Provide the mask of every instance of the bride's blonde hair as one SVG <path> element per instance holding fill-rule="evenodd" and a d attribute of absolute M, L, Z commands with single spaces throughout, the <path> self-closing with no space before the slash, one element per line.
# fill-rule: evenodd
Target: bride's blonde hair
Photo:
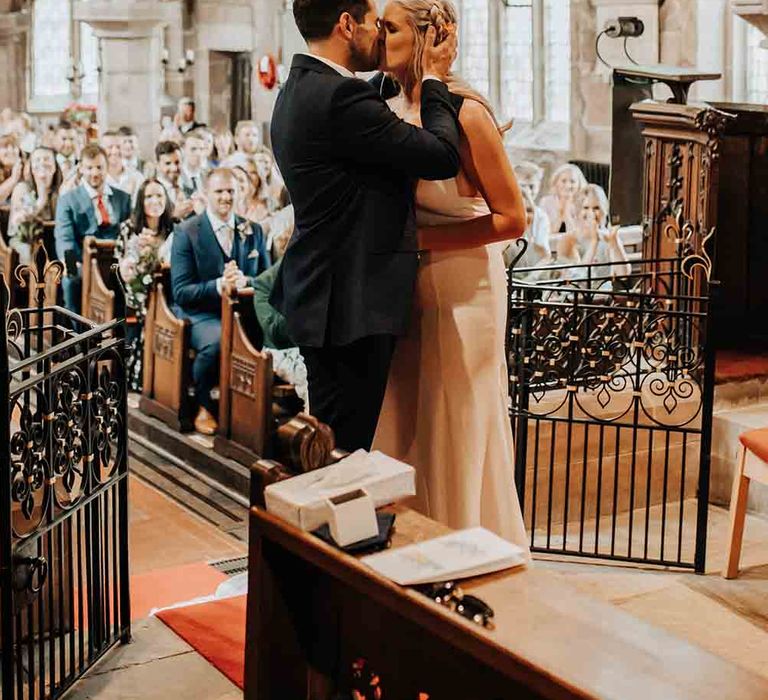
<path fill-rule="evenodd" d="M 425 46 L 425 35 L 429 26 L 434 26 L 437 31 L 437 42 L 442 41 L 447 35 L 447 25 L 457 25 L 458 17 L 455 7 L 450 0 L 392 0 L 399 6 L 405 10 L 408 23 L 414 33 L 414 47 L 409 62 L 402 87 L 406 95 L 411 96 L 416 86 L 421 83 L 423 77 L 422 68 L 422 56 Z M 456 74 L 449 73 L 445 81 L 449 91 L 459 96 L 479 102 L 489 113 L 501 132 L 507 130 L 512 124 L 500 126 L 489 100 Z"/>

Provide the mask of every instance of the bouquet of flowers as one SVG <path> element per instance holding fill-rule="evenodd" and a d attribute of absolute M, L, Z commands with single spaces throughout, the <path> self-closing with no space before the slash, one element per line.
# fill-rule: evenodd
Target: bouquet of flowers
<path fill-rule="evenodd" d="M 139 234 L 128 236 L 127 239 L 121 238 L 118 245 L 119 271 L 125 285 L 128 304 L 137 310 L 138 314 L 143 315 L 146 305 L 148 293 L 148 289 L 152 282 L 154 273 L 161 268 L 161 260 L 159 254 L 159 248 L 163 241 L 161 237 L 156 235 L 150 230 L 146 229 Z"/>
<path fill-rule="evenodd" d="M 44 230 L 42 220 L 38 217 L 26 219 L 18 223 L 16 227 L 16 238 L 19 242 L 31 245 L 42 236 Z"/>
<path fill-rule="evenodd" d="M 97 110 L 96 106 L 76 103 L 72 103 L 65 108 L 64 113 L 64 119 L 78 125 L 95 123 Z"/>

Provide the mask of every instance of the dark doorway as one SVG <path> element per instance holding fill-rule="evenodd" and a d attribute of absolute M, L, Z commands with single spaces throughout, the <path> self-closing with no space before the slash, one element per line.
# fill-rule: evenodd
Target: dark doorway
<path fill-rule="evenodd" d="M 212 128 L 233 128 L 238 121 L 252 118 L 251 102 L 252 56 L 247 52 L 233 52 L 211 51 L 209 58 L 209 77 L 210 93 L 209 121 Z"/>

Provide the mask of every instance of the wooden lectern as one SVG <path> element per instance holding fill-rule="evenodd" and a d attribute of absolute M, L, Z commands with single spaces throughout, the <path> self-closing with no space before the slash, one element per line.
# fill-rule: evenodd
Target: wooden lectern
<path fill-rule="evenodd" d="M 690 253 L 702 254 L 704 240 L 709 239 L 703 249 L 712 259 L 711 279 L 721 282 L 714 329 L 717 348 L 741 348 L 768 344 L 768 288 L 764 272 L 768 267 L 768 238 L 763 233 L 768 217 L 768 107 L 725 103 L 690 105 L 642 101 L 631 106 L 631 113 L 641 127 L 644 140 L 643 258 L 682 257 Z"/>

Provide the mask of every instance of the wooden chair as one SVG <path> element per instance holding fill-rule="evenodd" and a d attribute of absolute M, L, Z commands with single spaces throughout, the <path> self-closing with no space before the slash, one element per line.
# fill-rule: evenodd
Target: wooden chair
<path fill-rule="evenodd" d="M 146 414 L 158 418 L 174 429 L 180 431 L 190 431 L 193 426 L 195 406 L 190 392 L 192 387 L 191 374 L 192 351 L 190 345 L 190 324 L 188 320 L 177 318 L 170 308 L 170 269 L 166 269 L 157 274 L 149 294 L 145 327 L 143 379 L 143 390 L 139 409 Z"/>
<path fill-rule="evenodd" d="M 737 577 L 739 570 L 739 562 L 743 538 L 749 488 L 752 481 L 768 485 L 768 428 L 763 428 L 742 433 L 739 437 L 742 447 L 741 459 L 734 478 L 730 507 L 730 515 L 731 519 L 729 535 L 729 542 L 725 568 L 723 572 L 723 578 L 730 579 Z"/>
<path fill-rule="evenodd" d="M 112 278 L 111 267 L 116 262 L 115 253 L 115 240 L 102 240 L 89 236 L 84 239 L 83 248 L 81 315 L 99 324 L 114 319 L 117 311 L 116 304 L 115 282 Z"/>

